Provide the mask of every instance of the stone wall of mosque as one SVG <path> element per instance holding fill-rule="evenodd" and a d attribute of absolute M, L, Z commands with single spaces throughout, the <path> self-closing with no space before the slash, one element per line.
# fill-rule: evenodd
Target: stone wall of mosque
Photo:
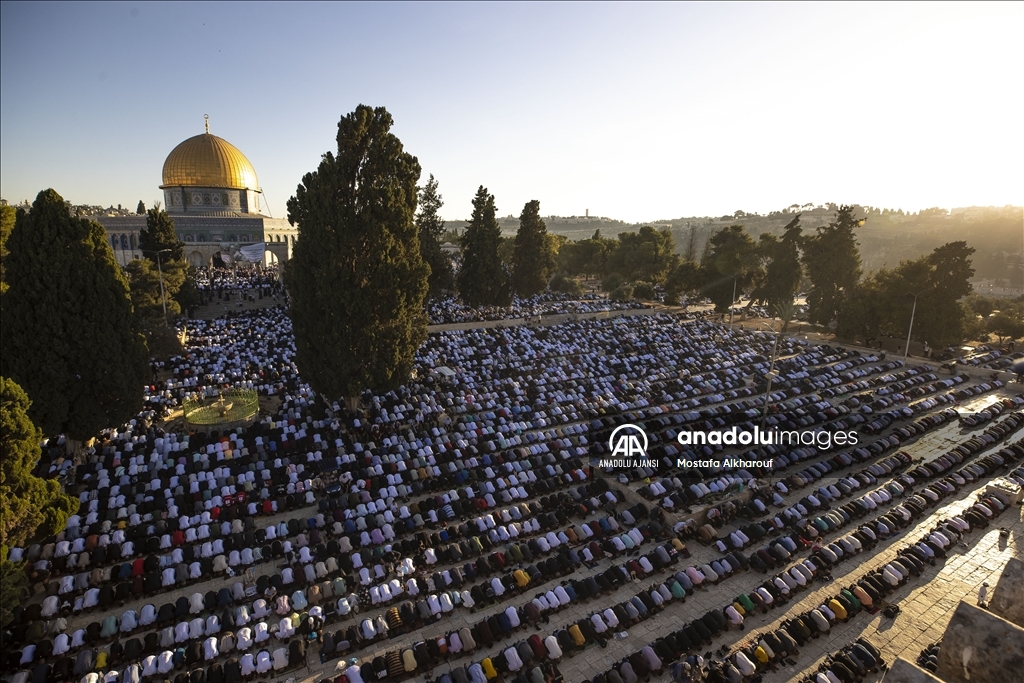
<path fill-rule="evenodd" d="M 275 260 L 284 261 L 290 258 L 298 233 L 286 220 L 257 215 L 240 216 L 223 213 L 217 215 L 212 212 L 205 215 L 197 214 L 181 214 L 173 216 L 178 237 L 184 244 L 184 253 L 187 260 L 194 266 L 209 265 L 213 256 L 219 253 L 233 254 L 242 246 L 266 241 Z M 146 216 L 97 216 L 96 220 L 104 226 L 117 262 L 123 266 L 134 259 L 143 257 L 138 240 L 139 233 L 146 223 Z"/>
<path fill-rule="evenodd" d="M 259 207 L 257 193 L 251 190 L 193 187 L 170 187 L 164 189 L 164 203 L 168 213 L 177 214 L 195 212 L 222 211 L 231 211 L 241 213 L 258 213 Z"/>

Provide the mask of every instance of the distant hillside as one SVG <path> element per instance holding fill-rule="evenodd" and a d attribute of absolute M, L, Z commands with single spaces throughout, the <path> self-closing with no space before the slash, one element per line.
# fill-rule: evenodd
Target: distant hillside
<path fill-rule="evenodd" d="M 1012 287 L 1024 287 L 1024 207 L 971 207 L 951 210 L 931 209 L 912 214 L 859 206 L 859 214 L 867 219 L 857 231 L 865 273 L 885 266 L 895 266 L 902 260 L 915 258 L 947 242 L 964 239 L 977 250 L 973 260 L 977 279 L 1002 280 Z M 794 206 L 765 216 L 740 212 L 731 216 L 709 217 L 688 217 L 631 224 L 605 219 L 606 222 L 572 223 L 548 220 L 548 229 L 574 240 L 587 239 L 599 228 L 604 237 L 613 237 L 623 231 L 636 231 L 642 224 L 671 229 L 679 253 L 684 251 L 691 230 L 696 232 L 696 254 L 700 254 L 708 237 L 722 227 L 740 223 L 756 238 L 764 231 L 780 235 L 785 225 L 799 212 L 804 231 L 808 233 L 832 220 L 835 212 L 835 206 Z M 513 235 L 519 224 L 513 217 L 502 221 L 503 232 Z"/>

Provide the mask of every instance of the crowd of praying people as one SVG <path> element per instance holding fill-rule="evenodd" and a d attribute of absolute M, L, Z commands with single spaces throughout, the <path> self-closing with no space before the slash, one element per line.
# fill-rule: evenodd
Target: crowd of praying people
<path fill-rule="evenodd" d="M 618 311 L 644 309 L 645 305 L 635 300 L 623 301 L 613 301 L 597 293 L 575 295 L 549 291 L 526 298 L 515 297 L 509 306 L 470 307 L 453 296 L 441 297 L 428 302 L 426 308 L 430 323 L 435 325 L 442 324 L 505 320 L 535 320 L 546 315 L 582 314 L 609 311 Z"/>
<path fill-rule="evenodd" d="M 314 652 L 333 683 L 358 683 L 438 673 L 438 683 L 553 683 L 562 679 L 558 661 L 593 646 L 630 652 L 586 683 L 636 683 L 666 674 L 678 681 L 748 682 L 797 656 L 802 645 L 873 609 L 975 530 L 991 523 L 1010 505 L 998 493 L 985 493 L 812 609 L 716 654 L 706 650 L 720 634 L 739 630 L 831 577 L 831 567 L 887 543 L 950 497 L 1001 471 L 1024 482 L 1024 443 L 1018 440 L 992 452 L 1024 425 L 1024 397 L 1006 398 L 953 449 L 918 462 L 901 453 L 900 446 L 955 421 L 954 404 L 1001 389 L 1001 382 L 937 376 L 931 367 L 786 337 L 778 345 L 772 394 L 765 396 L 776 336 L 668 314 L 431 333 L 416 354 L 412 379 L 394 391 L 362 394 L 355 406 L 323 399 L 304 382 L 295 364 L 295 342 L 286 308 L 274 307 L 192 322 L 184 355 L 155 364 L 144 415 L 102 433 L 75 459 L 58 438 L 43 445 L 39 473 L 58 478 L 82 505 L 62 533 L 29 547 L 11 549 L 10 560 L 26 562 L 31 586 L 5 639 L 5 669 L 16 683 L 142 683 L 238 683 L 307 667 Z M 871 437 L 853 447 L 763 446 L 758 457 L 772 466 L 682 466 L 678 464 L 729 456 L 728 445 L 681 445 L 679 431 L 767 425 L 782 429 L 859 430 Z M 170 427 L 158 421 L 190 398 L 209 397 L 229 388 L 250 388 L 275 406 L 247 426 L 223 432 Z M 672 627 L 648 644 L 617 645 L 616 635 L 728 580 L 722 606 Z M 657 464 L 614 476 L 592 463 L 610 452 L 609 432 L 623 423 L 643 424 L 651 441 L 647 456 Z M 834 655 L 825 680 L 853 683 L 884 664 L 876 646 L 860 640 Z M 550 295 L 502 314 L 553 312 L 581 302 Z M 465 311 L 452 301 L 437 308 L 441 321 L 455 322 Z M 252 269 L 249 286 L 270 286 L 267 273 Z M 704 509 L 706 523 L 669 516 Z M 454 614 L 472 616 L 470 626 L 448 626 Z M 582 619 L 566 615 L 591 601 Z"/>
<path fill-rule="evenodd" d="M 229 301 L 233 298 L 245 298 L 251 301 L 261 300 L 265 298 L 273 298 L 276 302 L 285 292 L 281 280 L 279 267 L 277 263 L 266 266 L 260 264 L 242 263 L 230 268 L 205 266 L 196 269 L 194 276 L 195 285 L 200 294 L 201 304 L 206 304 L 215 300 L 222 301 Z"/>

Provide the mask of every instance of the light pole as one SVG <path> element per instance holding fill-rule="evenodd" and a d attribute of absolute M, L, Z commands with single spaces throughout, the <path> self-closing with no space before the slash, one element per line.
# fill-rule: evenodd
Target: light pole
<path fill-rule="evenodd" d="M 907 361 L 914 319 L 916 312 L 916 304 L 919 295 L 929 290 L 923 290 L 912 295 L 914 299 L 913 303 L 912 312 L 908 329 L 907 339 L 904 351 L 904 362 Z"/>
<path fill-rule="evenodd" d="M 148 251 L 148 253 L 154 253 L 157 255 L 158 265 L 158 269 L 162 304 L 165 327 L 168 326 L 166 301 L 164 284 L 162 274 L 161 254 L 166 253 L 170 253 L 172 249 L 167 248 L 156 251 Z"/>
<path fill-rule="evenodd" d="M 761 421 L 760 430 L 763 432 L 765 428 L 768 408 L 773 381 L 777 374 L 775 370 L 776 361 L 782 333 L 781 326 L 777 332 L 769 326 L 772 332 L 775 332 L 775 338 L 773 346 L 769 371 L 766 376 L 768 380 L 765 395 Z"/>
<path fill-rule="evenodd" d="M 733 280 L 733 285 L 732 298 L 730 304 L 730 320 L 729 325 L 731 329 L 733 326 L 733 308 L 735 301 L 736 297 L 737 275 L 734 275 Z"/>

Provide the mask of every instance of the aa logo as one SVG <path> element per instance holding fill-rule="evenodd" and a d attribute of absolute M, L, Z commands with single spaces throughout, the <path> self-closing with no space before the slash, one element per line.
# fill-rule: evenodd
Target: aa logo
<path fill-rule="evenodd" d="M 644 430 L 633 424 L 624 424 L 614 429 L 609 439 L 609 447 L 612 452 L 610 457 L 639 458 L 645 458 L 648 445 L 648 439 Z"/>

